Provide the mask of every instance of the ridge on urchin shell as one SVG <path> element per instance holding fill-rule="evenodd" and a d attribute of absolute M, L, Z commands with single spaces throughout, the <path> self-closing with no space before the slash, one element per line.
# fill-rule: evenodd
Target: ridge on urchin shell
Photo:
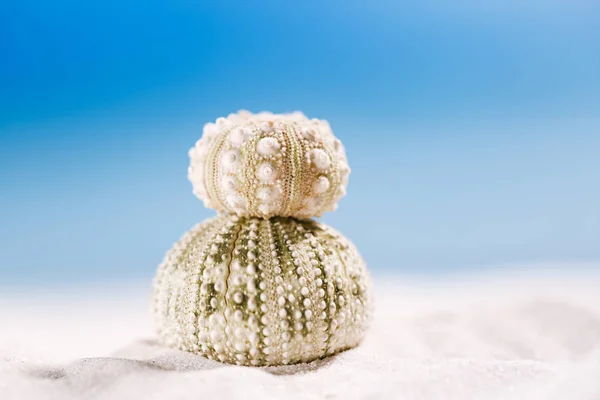
<path fill-rule="evenodd" d="M 352 243 L 332 228 L 315 221 L 276 217 L 267 220 L 258 218 L 242 218 L 232 215 L 222 215 L 197 225 L 182 237 L 167 254 L 155 278 L 153 291 L 154 315 L 159 337 L 167 345 L 224 362 L 242 365 L 277 365 L 307 362 L 357 346 L 362 339 L 370 320 L 372 303 L 369 277 L 363 260 Z"/>
<path fill-rule="evenodd" d="M 264 112 L 256 114 L 241 111 L 205 125 L 202 137 L 189 152 L 190 162 L 188 177 L 198 198 L 204 201 L 206 207 L 243 216 L 254 216 L 264 218 L 275 216 L 288 216 L 300 218 L 319 217 L 326 211 L 334 211 L 339 200 L 345 195 L 350 170 L 342 143 L 333 134 L 327 121 L 308 118 L 299 112 L 288 114 L 275 114 Z"/>

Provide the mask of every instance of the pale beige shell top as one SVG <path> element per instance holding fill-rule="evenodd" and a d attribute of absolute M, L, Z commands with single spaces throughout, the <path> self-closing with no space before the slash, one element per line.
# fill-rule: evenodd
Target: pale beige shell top
<path fill-rule="evenodd" d="M 338 201 L 345 195 L 350 171 L 342 143 L 333 134 L 327 121 L 315 119 L 310 120 L 300 112 L 285 114 L 260 113 L 256 114 L 242 111 L 205 125 L 202 137 L 189 152 L 190 160 L 188 175 L 196 196 L 203 201 L 206 207 L 243 216 L 251 216 L 265 218 L 276 216 L 307 218 L 322 216 L 323 212 L 336 210 Z"/>

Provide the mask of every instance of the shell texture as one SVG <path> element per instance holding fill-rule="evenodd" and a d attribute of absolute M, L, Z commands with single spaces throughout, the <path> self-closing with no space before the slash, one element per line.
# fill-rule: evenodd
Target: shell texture
<path fill-rule="evenodd" d="M 278 365 L 312 361 L 358 345 L 364 335 L 371 313 L 370 279 L 363 260 L 352 243 L 332 228 L 312 220 L 276 217 L 268 219 L 230 215 L 221 215 L 197 225 L 182 237 L 166 255 L 154 281 L 153 302 L 159 337 L 168 345 L 227 363 L 252 366 Z"/>
<path fill-rule="evenodd" d="M 286 114 L 240 112 L 204 125 L 202 136 L 189 152 L 190 160 L 188 177 L 193 186 L 194 194 L 203 201 L 206 207 L 241 216 L 254 216 L 264 218 L 279 216 L 306 218 L 321 216 L 325 211 L 334 211 L 339 200 L 345 195 L 350 170 L 342 143 L 333 134 L 327 121 L 308 118 L 299 112 Z"/>

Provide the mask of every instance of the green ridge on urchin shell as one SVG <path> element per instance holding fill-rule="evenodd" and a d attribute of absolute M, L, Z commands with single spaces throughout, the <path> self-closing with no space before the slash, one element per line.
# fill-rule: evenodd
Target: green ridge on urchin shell
<path fill-rule="evenodd" d="M 311 361 L 358 345 L 362 339 L 370 319 L 371 309 L 370 280 L 363 260 L 352 243 L 332 228 L 316 221 L 277 217 L 266 220 L 261 218 L 245 218 L 229 215 L 222 215 L 199 224 L 183 236 L 167 254 L 155 277 L 153 294 L 154 314 L 159 337 L 167 345 L 206 356 L 223 362 L 254 366 L 288 364 Z"/>

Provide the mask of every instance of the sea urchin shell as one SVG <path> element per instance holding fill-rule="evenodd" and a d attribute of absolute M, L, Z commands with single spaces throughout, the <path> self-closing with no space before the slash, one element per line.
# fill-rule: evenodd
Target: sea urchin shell
<path fill-rule="evenodd" d="M 333 134 L 327 121 L 315 119 L 310 120 L 301 113 L 281 114 L 240 112 L 205 125 L 203 135 L 189 152 L 190 160 L 188 175 L 197 197 L 204 201 L 207 207 L 241 216 L 256 216 L 264 218 L 275 216 L 288 216 L 300 218 L 309 218 L 322 215 L 326 211 L 336 210 L 338 200 L 345 195 L 350 171 L 343 146 Z"/>
<path fill-rule="evenodd" d="M 168 345 L 204 355 L 209 358 L 240 365 L 277 365 L 311 361 L 358 345 L 364 334 L 371 315 L 370 283 L 364 262 L 352 243 L 330 227 L 315 221 L 276 217 L 269 219 L 239 217 L 234 215 L 222 215 L 197 225 L 182 237 L 167 254 L 154 281 L 153 302 L 159 337 Z"/>

